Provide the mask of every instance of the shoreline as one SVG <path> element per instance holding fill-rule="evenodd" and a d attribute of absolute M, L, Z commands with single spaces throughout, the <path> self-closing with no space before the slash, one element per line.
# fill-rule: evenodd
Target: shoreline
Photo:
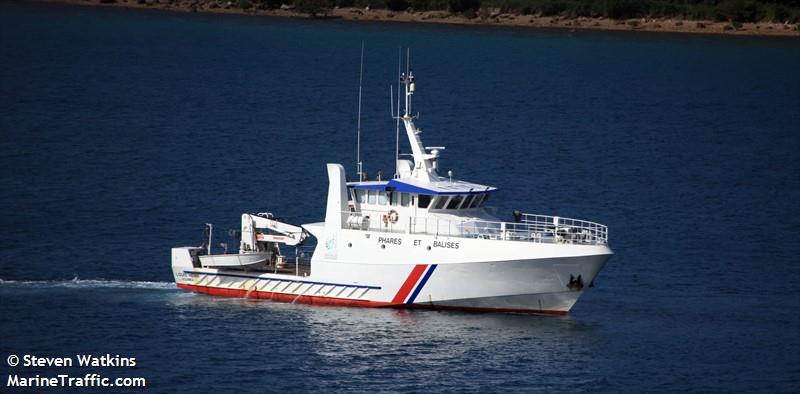
<path fill-rule="evenodd" d="M 246 9 L 234 7 L 232 1 L 225 1 L 202 3 L 190 0 L 179 0 L 171 2 L 167 0 L 32 0 L 36 2 L 68 4 L 73 5 L 165 10 L 169 11 L 209 13 L 240 15 L 284 17 L 308 19 L 338 19 L 350 21 L 450 24 L 454 25 L 559 29 L 573 31 L 584 30 L 681 33 L 686 34 L 706 34 L 742 36 L 789 37 L 800 37 L 800 24 L 762 22 L 734 24 L 730 22 L 716 22 L 708 20 L 683 20 L 666 18 L 650 19 L 644 18 L 621 20 L 581 17 L 575 18 L 506 14 L 491 10 L 485 18 L 469 18 L 444 11 L 405 12 L 396 12 L 384 9 L 336 8 L 321 16 L 298 13 L 288 9 L 258 9 L 254 7 Z"/>

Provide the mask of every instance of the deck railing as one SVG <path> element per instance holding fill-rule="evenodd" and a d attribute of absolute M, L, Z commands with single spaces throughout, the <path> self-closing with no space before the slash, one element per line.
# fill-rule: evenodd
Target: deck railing
<path fill-rule="evenodd" d="M 348 211 L 345 227 L 351 229 L 376 231 L 393 233 L 426 234 L 439 236 L 550 243 L 587 244 L 608 244 L 608 230 L 606 225 L 582 220 L 552 216 L 528 214 L 522 214 L 519 222 L 488 221 L 468 218 L 456 219 L 445 219 L 434 216 L 428 217 L 410 217 L 394 222 L 384 218 L 385 212 L 363 210 L 359 212 Z"/>
<path fill-rule="evenodd" d="M 314 246 L 298 246 L 296 247 L 287 247 L 283 249 L 286 254 L 282 256 L 280 263 L 275 265 L 273 268 L 274 273 L 281 273 L 294 274 L 298 276 L 306 276 L 310 275 L 311 260 L 314 250 Z"/>

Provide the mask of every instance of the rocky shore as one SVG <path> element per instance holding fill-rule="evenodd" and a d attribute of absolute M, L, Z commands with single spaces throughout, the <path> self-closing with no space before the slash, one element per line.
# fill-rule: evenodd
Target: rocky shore
<path fill-rule="evenodd" d="M 40 1 L 95 6 L 120 7 L 169 10 L 184 12 L 197 12 L 290 17 L 303 18 L 334 18 L 346 20 L 424 23 L 437 23 L 469 25 L 553 28 L 575 30 L 582 29 L 603 30 L 738 35 L 800 37 L 800 24 L 762 22 L 746 23 L 667 19 L 633 19 L 621 20 L 583 17 L 573 18 L 501 13 L 496 9 L 482 9 L 475 17 L 471 18 L 442 11 L 411 12 L 407 11 L 399 12 L 382 9 L 356 8 L 336 8 L 313 14 L 297 12 L 293 7 L 284 5 L 276 9 L 267 9 L 251 6 L 248 1 L 243 8 L 241 2 L 224 0 L 212 1 L 182 0 L 36 0 Z"/>

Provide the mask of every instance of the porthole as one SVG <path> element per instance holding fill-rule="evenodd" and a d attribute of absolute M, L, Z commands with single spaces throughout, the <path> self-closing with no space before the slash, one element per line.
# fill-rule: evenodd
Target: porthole
<path fill-rule="evenodd" d="M 352 247 L 352 243 L 348 243 L 348 247 Z"/>
<path fill-rule="evenodd" d="M 385 249 L 386 245 L 381 245 L 381 249 Z"/>
<path fill-rule="evenodd" d="M 427 246 L 427 250 L 430 251 L 431 250 L 431 246 Z"/>

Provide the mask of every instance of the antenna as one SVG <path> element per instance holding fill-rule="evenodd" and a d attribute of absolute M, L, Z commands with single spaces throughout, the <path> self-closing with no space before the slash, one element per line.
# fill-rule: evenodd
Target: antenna
<path fill-rule="evenodd" d="M 409 82 L 412 78 L 410 71 L 410 48 L 407 48 L 406 65 L 405 82 L 406 86 L 405 109 L 405 116 L 410 116 L 410 105 Z"/>
<path fill-rule="evenodd" d="M 399 141 L 400 119 L 400 81 L 398 78 L 397 103 L 397 111 L 395 116 L 396 122 L 396 137 L 395 162 L 396 168 L 394 176 L 395 178 L 399 178 Z M 402 49 L 400 46 L 398 49 L 398 76 L 401 72 L 402 56 Z"/>
<path fill-rule="evenodd" d="M 364 54 L 364 42 L 362 39 L 361 47 L 360 70 L 359 79 L 358 102 L 357 134 L 357 173 L 359 182 L 363 180 L 362 163 L 360 159 L 360 146 L 361 124 L 362 91 L 363 70 Z"/>

